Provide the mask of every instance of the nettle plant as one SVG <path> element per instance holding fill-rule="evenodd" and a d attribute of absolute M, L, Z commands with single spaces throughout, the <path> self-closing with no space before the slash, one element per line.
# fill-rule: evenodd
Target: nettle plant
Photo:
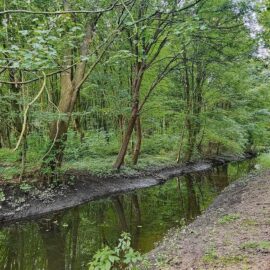
<path fill-rule="evenodd" d="M 100 250 L 94 255 L 93 260 L 89 265 L 89 270 L 128 270 L 132 270 L 139 269 L 135 266 L 143 262 L 144 258 L 139 252 L 134 250 L 131 246 L 131 239 L 129 233 L 122 233 L 117 246 L 113 249 L 107 246 Z"/>

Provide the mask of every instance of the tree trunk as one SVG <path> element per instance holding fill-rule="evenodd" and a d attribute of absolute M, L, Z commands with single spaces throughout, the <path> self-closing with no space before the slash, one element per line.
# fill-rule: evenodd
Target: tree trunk
<path fill-rule="evenodd" d="M 85 80 L 86 61 L 80 61 L 72 71 L 70 67 L 72 64 L 72 49 L 67 48 L 64 55 L 63 62 L 63 67 L 67 69 L 61 73 L 61 90 L 58 108 L 59 112 L 63 115 L 59 121 L 55 121 L 51 124 L 49 137 L 52 143 L 44 157 L 42 166 L 41 167 L 41 172 L 44 179 L 49 180 L 58 175 L 56 169 L 61 166 L 63 158 L 65 145 L 67 138 L 67 133 L 72 113 L 76 102 L 80 87 Z M 94 29 L 98 21 L 99 15 L 95 15 L 92 19 L 87 21 L 85 29 L 85 36 L 80 49 L 80 57 L 87 57 L 94 33 Z M 67 1 L 64 1 L 65 10 L 69 9 Z"/>
<path fill-rule="evenodd" d="M 123 164 L 124 163 L 124 159 L 126 155 L 131 136 L 135 127 L 135 124 L 138 117 L 139 109 L 139 97 L 141 84 L 143 77 L 145 65 L 140 62 L 138 62 L 135 67 L 134 70 L 135 70 L 135 74 L 134 79 L 132 83 L 132 97 L 133 95 L 132 104 L 132 108 L 131 115 L 129 120 L 127 129 L 124 136 L 123 142 L 120 149 L 116 160 L 113 166 L 115 169 L 119 170 Z"/>
<path fill-rule="evenodd" d="M 19 103 L 18 103 L 20 91 L 21 91 L 21 87 L 20 85 L 12 84 L 11 86 L 11 90 L 14 95 L 11 105 L 15 114 L 14 121 L 13 121 L 16 133 L 16 135 L 18 138 L 22 130 L 22 120 L 20 116 L 21 110 Z M 11 69 L 9 71 L 9 77 L 11 82 L 16 82 L 15 70 Z"/>
<path fill-rule="evenodd" d="M 192 119 L 191 121 L 190 116 L 187 116 L 186 125 L 187 132 L 188 136 L 187 149 L 185 156 L 185 161 L 189 162 L 191 159 L 193 155 L 195 143 L 195 138 L 193 128 Z"/>
<path fill-rule="evenodd" d="M 62 74 L 61 85 L 61 95 L 59 104 L 58 108 L 61 114 L 63 114 L 65 118 L 58 121 L 53 122 L 50 128 L 50 132 L 49 137 L 52 143 L 43 161 L 42 168 L 42 174 L 46 177 L 44 178 L 50 177 L 49 178 L 53 177 L 57 175 L 56 169 L 61 167 L 62 162 L 64 153 L 65 143 L 67 139 L 67 132 L 70 120 L 71 114 L 73 110 L 77 95 L 76 90 L 68 81 L 64 81 L 63 75 Z"/>
<path fill-rule="evenodd" d="M 138 106 L 137 108 L 133 108 L 132 112 L 124 138 L 119 152 L 117 158 L 113 167 L 117 169 L 118 170 L 120 169 L 124 162 L 124 160 L 128 147 L 130 140 L 135 124 L 137 118 Z"/>
<path fill-rule="evenodd" d="M 136 127 L 135 125 L 136 131 L 136 142 L 133 154 L 133 165 L 137 165 L 138 160 L 141 149 L 142 136 L 141 121 L 139 116 L 138 115 L 136 122 Z"/>

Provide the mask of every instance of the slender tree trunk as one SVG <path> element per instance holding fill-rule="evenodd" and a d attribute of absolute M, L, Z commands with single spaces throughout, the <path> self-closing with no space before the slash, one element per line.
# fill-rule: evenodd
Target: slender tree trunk
<path fill-rule="evenodd" d="M 114 169 L 115 168 L 119 170 L 123 164 L 124 162 L 124 160 L 128 147 L 131 137 L 135 124 L 137 118 L 137 114 L 138 108 L 133 108 L 132 112 L 128 125 L 127 130 L 126 130 L 122 144 L 116 160 L 114 165 Z"/>
<path fill-rule="evenodd" d="M 181 156 L 183 144 L 185 132 L 185 129 L 183 129 L 181 133 L 180 142 L 179 148 L 177 156 L 177 158 L 176 162 L 179 164 L 181 160 Z"/>
<path fill-rule="evenodd" d="M 12 101 L 11 105 L 15 114 L 14 121 L 13 121 L 17 137 L 19 136 L 22 130 L 22 120 L 20 116 L 21 110 L 18 100 L 19 100 L 19 95 L 21 90 L 21 86 L 20 85 L 12 84 L 11 87 L 11 91 L 14 96 Z M 16 78 L 15 71 L 12 69 L 10 69 L 9 72 L 9 77 L 11 82 L 16 82 Z"/>
<path fill-rule="evenodd" d="M 138 115 L 136 122 L 136 127 L 135 125 L 136 131 L 136 142 L 133 155 L 133 164 L 136 165 L 138 161 L 139 156 L 141 149 L 142 136 L 141 121 L 139 116 Z"/>
<path fill-rule="evenodd" d="M 115 168 L 119 170 L 123 164 L 127 151 L 131 136 L 135 127 L 136 121 L 138 117 L 139 107 L 139 98 L 141 83 L 143 78 L 144 70 L 144 65 L 140 62 L 138 62 L 135 67 L 135 77 L 133 81 L 132 88 L 132 93 L 133 97 L 132 104 L 132 109 L 131 114 L 126 131 L 124 137 L 123 142 L 120 149 L 116 160 L 113 166 Z"/>
<path fill-rule="evenodd" d="M 80 138 L 80 139 L 81 144 L 83 141 L 84 135 L 85 137 L 84 131 L 81 124 L 81 119 L 80 115 L 76 115 L 74 119 L 74 125 L 75 131 L 79 134 Z M 77 100 L 76 107 L 76 111 L 79 112 L 81 111 L 81 106 L 80 97 L 79 95 Z"/>
<path fill-rule="evenodd" d="M 193 128 L 192 120 L 189 118 L 192 116 L 187 116 L 186 124 L 187 134 L 188 134 L 187 149 L 185 156 L 185 161 L 190 161 L 193 155 L 195 143 L 195 138 Z"/>
<path fill-rule="evenodd" d="M 27 152 L 27 137 L 26 133 L 25 133 L 22 140 L 22 144 L 21 157 L 21 170 L 19 180 L 20 178 L 20 182 L 22 181 L 25 173 L 26 158 Z"/>
<path fill-rule="evenodd" d="M 9 147 L 7 148 L 12 148 L 10 136 L 10 129 L 7 125 L 3 124 L 2 128 L 1 126 L 0 135 L 0 148 Z"/>

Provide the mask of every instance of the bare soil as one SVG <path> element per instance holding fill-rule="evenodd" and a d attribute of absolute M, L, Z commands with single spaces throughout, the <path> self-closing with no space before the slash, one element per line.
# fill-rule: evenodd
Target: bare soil
<path fill-rule="evenodd" d="M 253 175 L 234 183 L 225 189 L 216 199 L 210 208 L 201 216 L 183 230 L 178 229 L 174 229 L 170 231 L 162 242 L 148 255 L 151 262 L 150 269 L 175 270 L 194 269 L 207 270 L 213 269 L 244 270 L 252 269 L 265 270 L 270 270 L 270 170 L 259 175 Z"/>

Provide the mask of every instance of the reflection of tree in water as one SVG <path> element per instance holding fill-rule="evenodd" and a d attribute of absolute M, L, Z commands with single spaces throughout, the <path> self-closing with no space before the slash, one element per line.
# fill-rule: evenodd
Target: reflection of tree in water
<path fill-rule="evenodd" d="M 13 226 L 15 227 L 10 228 L 8 233 L 7 236 L 8 240 L 7 238 L 8 243 L 7 244 L 9 248 L 5 250 L 6 254 L 0 254 L 4 257 L 2 258 L 1 259 L 1 264 L 5 267 L 2 269 L 6 270 L 19 269 L 19 265 L 23 268 L 25 264 L 23 257 L 24 257 L 22 252 L 24 249 L 24 236 L 22 235 L 22 231 L 17 226 Z M 2 261 L 3 258 L 5 262 Z"/>
<path fill-rule="evenodd" d="M 212 169 L 211 173 L 208 173 L 207 178 L 209 182 L 216 192 L 217 190 L 218 194 L 220 192 L 226 187 L 229 185 L 229 179 L 228 168 L 228 164 L 224 164 L 226 165 L 215 167 L 217 168 Z"/>
<path fill-rule="evenodd" d="M 28 224 L 27 228 L 16 224 L 2 230 L 1 235 L 0 261 L 1 269 L 6 270 L 29 270 L 44 269 L 45 261 L 42 255 L 43 251 L 41 244 L 41 240 L 38 232 L 36 224 Z"/>
<path fill-rule="evenodd" d="M 141 217 L 141 212 L 139 200 L 138 195 L 135 193 L 133 193 L 131 198 L 132 200 L 132 206 L 134 210 L 135 216 L 135 222 L 133 236 L 133 247 L 136 249 L 138 249 L 140 236 L 141 232 L 141 226 L 140 226 L 142 222 Z"/>
<path fill-rule="evenodd" d="M 130 195 L 132 196 L 128 196 L 126 197 L 121 195 L 117 196 L 112 199 L 114 206 L 115 212 L 117 216 L 119 221 L 119 225 L 121 232 L 129 232 L 132 236 L 132 244 L 135 249 L 138 247 L 141 229 L 140 227 L 141 223 L 141 212 L 139 199 L 137 194 L 135 193 L 134 193 Z"/>
<path fill-rule="evenodd" d="M 77 251 L 78 251 L 79 226 L 80 222 L 79 208 L 75 208 L 71 210 L 71 214 L 68 219 L 67 224 L 63 222 L 63 214 L 58 214 L 49 219 L 43 219 L 38 222 L 39 229 L 40 235 L 43 241 L 46 259 L 46 269 L 51 270 L 78 269 L 80 269 L 79 264 Z"/>
<path fill-rule="evenodd" d="M 187 193 L 186 210 L 186 220 L 192 220 L 196 217 L 201 213 L 200 206 L 200 202 L 195 190 L 195 182 L 192 175 L 188 175 L 184 178 L 185 180 Z"/>
<path fill-rule="evenodd" d="M 68 227 L 63 230 L 59 225 L 61 222 L 62 216 L 60 215 L 50 219 L 45 219 L 38 222 L 40 234 L 43 241 L 46 257 L 46 263 L 47 261 L 46 269 L 51 270 L 65 270 L 65 263 L 66 241 L 66 236 L 70 227 Z"/>
<path fill-rule="evenodd" d="M 217 177 L 217 181 L 215 181 L 215 187 L 216 187 L 218 192 L 220 192 L 226 187 L 229 185 L 228 168 L 228 164 L 225 164 L 225 165 L 217 167 L 216 169 Z"/>
<path fill-rule="evenodd" d="M 124 208 L 124 200 L 123 196 L 119 195 L 120 196 L 117 196 L 112 199 L 116 213 L 118 217 L 120 227 L 121 231 L 127 232 L 128 231 L 128 227 L 126 218 Z"/>
<path fill-rule="evenodd" d="M 95 207 L 96 213 L 95 218 L 97 222 L 95 222 L 99 225 L 98 228 L 98 233 L 97 238 L 99 234 L 99 242 L 101 243 L 101 247 L 103 245 L 109 245 L 109 242 L 106 236 L 106 234 L 103 226 L 100 226 L 106 222 L 106 216 L 105 212 L 107 207 L 103 204 L 98 204 L 96 208 Z M 91 216 L 89 212 L 87 216 Z"/>
<path fill-rule="evenodd" d="M 198 192 L 200 192 L 199 187 L 197 193 L 195 187 L 196 182 L 193 175 L 186 175 L 185 177 L 177 178 L 177 189 L 179 196 L 180 208 L 181 216 L 185 215 L 183 216 L 187 223 L 188 222 L 192 220 L 196 217 L 201 213 L 200 205 L 200 201 Z"/>

